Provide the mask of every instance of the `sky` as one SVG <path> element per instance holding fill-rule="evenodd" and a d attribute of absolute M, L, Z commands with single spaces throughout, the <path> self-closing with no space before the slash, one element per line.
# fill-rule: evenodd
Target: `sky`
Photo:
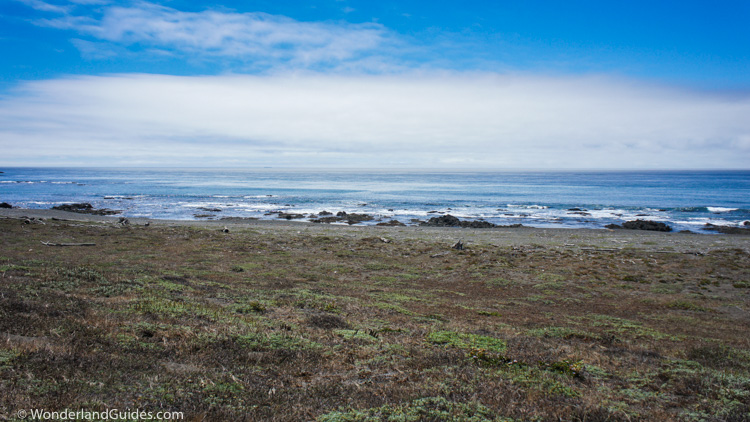
<path fill-rule="evenodd" d="M 0 166 L 207 167 L 433 168 L 522 169 L 750 169 L 750 2 L 746 1 L 564 1 L 270 0 L 221 2 L 73 0 L 0 0 Z"/>

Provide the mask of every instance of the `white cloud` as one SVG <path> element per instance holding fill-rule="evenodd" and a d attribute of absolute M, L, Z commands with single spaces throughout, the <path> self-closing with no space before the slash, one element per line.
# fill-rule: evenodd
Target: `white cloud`
<path fill-rule="evenodd" d="M 4 165 L 36 164 L 52 160 L 56 164 L 145 165 L 274 165 L 463 167 L 526 168 L 747 168 L 750 158 L 750 99 L 686 91 L 605 78 L 585 77 L 549 77 L 485 74 L 412 74 L 395 76 L 324 76 L 319 74 L 189 77 L 153 75 L 118 75 L 29 82 L 0 102 L 0 162 Z"/>
<path fill-rule="evenodd" d="M 208 10 L 200 12 L 185 12 L 163 6 L 145 2 L 139 2 L 131 7 L 110 6 L 104 8 L 101 16 L 66 13 L 55 18 L 38 20 L 38 24 L 61 29 L 72 30 L 99 41 L 85 46 L 107 47 L 101 42 L 106 42 L 113 46 L 131 46 L 172 51 L 177 54 L 185 54 L 192 59 L 223 58 L 249 62 L 261 67 L 278 67 L 284 65 L 295 68 L 334 67 L 376 56 L 395 44 L 396 40 L 382 25 L 374 23 L 353 24 L 338 22 L 302 22 L 287 17 L 257 12 L 253 13 L 238 13 Z M 28 2 L 46 4 L 38 0 L 22 0 Z"/>

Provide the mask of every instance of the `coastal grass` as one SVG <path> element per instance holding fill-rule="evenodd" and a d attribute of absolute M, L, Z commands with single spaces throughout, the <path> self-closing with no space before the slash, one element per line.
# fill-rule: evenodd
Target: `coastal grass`
<path fill-rule="evenodd" d="M 214 227 L 118 226 L 111 224 L 74 224 L 58 221 L 27 225 L 18 220 L 2 219 L 0 231 L 0 415 L 13 420 L 18 409 L 135 409 L 184 412 L 187 420 L 364 421 L 513 421 L 750 420 L 750 256 L 745 248 L 716 248 L 704 254 L 651 253 L 657 239 L 612 252 L 590 251 L 592 239 L 568 238 L 575 247 L 529 243 L 512 246 L 475 243 L 460 251 L 449 248 L 452 242 L 430 237 L 389 235 L 387 242 L 365 230 L 321 231 L 234 229 L 228 234 Z M 95 247 L 44 247 L 43 242 L 97 243 Z"/>

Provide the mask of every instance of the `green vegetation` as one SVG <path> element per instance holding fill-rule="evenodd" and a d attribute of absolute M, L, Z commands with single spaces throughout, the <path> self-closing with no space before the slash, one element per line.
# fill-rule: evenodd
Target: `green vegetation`
<path fill-rule="evenodd" d="M 13 420 L 15 409 L 135 409 L 185 412 L 186 420 L 365 421 L 585 421 L 658 420 L 663 421 L 750 420 L 750 345 L 745 331 L 749 309 L 750 254 L 741 249 L 715 249 L 699 254 L 654 254 L 638 245 L 607 253 L 592 252 L 612 245 L 580 231 L 557 246 L 532 244 L 533 232 L 522 243 L 495 247 L 493 241 L 469 241 L 462 252 L 422 231 L 389 232 L 387 244 L 367 230 L 336 230 L 323 226 L 307 234 L 295 226 L 231 230 L 229 234 L 210 228 L 65 223 L 57 220 L 33 225 L 0 219 L 0 413 L 0 418 Z M 41 246 L 42 241 L 96 242 L 97 248 Z M 665 250 L 658 239 L 643 244 L 634 233 L 630 243 Z"/>

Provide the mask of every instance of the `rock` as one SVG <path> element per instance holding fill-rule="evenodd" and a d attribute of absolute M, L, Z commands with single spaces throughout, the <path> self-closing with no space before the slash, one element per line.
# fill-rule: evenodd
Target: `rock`
<path fill-rule="evenodd" d="M 323 217 L 318 219 L 314 219 L 310 220 L 311 222 L 316 223 L 325 223 L 327 224 L 341 221 L 341 217 L 332 216 L 328 216 L 330 217 Z"/>
<path fill-rule="evenodd" d="M 577 208 L 570 208 L 566 211 L 575 211 L 579 212 L 582 211 L 586 211 L 586 210 L 579 208 L 575 207 Z"/>
<path fill-rule="evenodd" d="M 477 220 L 473 221 L 465 221 L 461 222 L 461 227 L 470 228 L 492 228 L 496 227 L 496 225 L 492 223 L 481 220 Z"/>
<path fill-rule="evenodd" d="M 212 212 L 222 212 L 222 209 L 217 208 L 199 207 L 198 209 L 203 211 Z"/>
<path fill-rule="evenodd" d="M 93 210 L 93 206 L 89 203 L 75 203 L 71 204 L 65 204 L 51 207 L 52 209 L 72 212 L 84 212 L 88 211 Z"/>
<path fill-rule="evenodd" d="M 628 221 L 622 224 L 623 229 L 654 231 L 667 232 L 673 231 L 671 227 L 664 223 L 647 220 L 636 220 L 634 221 Z"/>
<path fill-rule="evenodd" d="M 750 220 L 746 221 L 744 221 L 743 224 L 743 226 L 750 226 Z"/>
<path fill-rule="evenodd" d="M 490 228 L 497 227 L 495 224 L 480 220 L 472 221 L 463 221 L 449 214 L 443 216 L 430 218 L 427 222 L 421 222 L 420 226 L 443 227 L 453 227 L 476 228 Z"/>
<path fill-rule="evenodd" d="M 620 225 L 616 224 L 609 224 L 605 225 L 605 228 L 610 229 L 624 229 L 624 227 Z"/>
<path fill-rule="evenodd" d="M 74 203 L 72 204 L 65 204 L 57 206 L 53 206 L 52 209 L 57 210 L 87 214 L 96 215 L 112 215 L 119 214 L 123 211 L 106 209 L 94 209 L 90 203 Z"/>
<path fill-rule="evenodd" d="M 332 213 L 325 210 L 318 213 L 318 216 L 329 216 L 333 215 Z"/>
<path fill-rule="evenodd" d="M 346 214 L 346 217 L 347 223 L 351 225 L 354 224 L 360 223 L 364 221 L 370 221 L 374 219 L 374 217 L 370 215 L 366 214 L 358 214 L 353 213 L 349 214 Z"/>
<path fill-rule="evenodd" d="M 334 216 L 329 216 L 311 220 L 311 222 L 318 223 L 326 223 L 341 222 L 345 222 L 351 225 L 363 222 L 364 221 L 369 221 L 374 220 L 373 216 L 366 214 L 348 213 L 344 211 L 340 211 Z"/>
<path fill-rule="evenodd" d="M 460 227 L 461 222 L 458 218 L 448 214 L 443 216 L 431 218 L 426 222 L 419 224 L 423 226 L 444 227 Z"/>
<path fill-rule="evenodd" d="M 278 214 L 278 218 L 283 218 L 288 220 L 295 219 L 300 219 L 306 217 L 302 214 L 290 213 L 283 213 L 283 212 Z"/>
<path fill-rule="evenodd" d="M 13 206 L 5 202 L 1 202 L 3 203 L 0 203 L 0 208 L 8 209 L 12 209 L 13 207 Z"/>
<path fill-rule="evenodd" d="M 572 212 L 568 212 L 568 214 L 572 214 L 584 216 L 591 216 L 591 214 L 587 212 L 583 211 L 574 211 Z"/>
<path fill-rule="evenodd" d="M 406 226 L 405 224 L 397 220 L 389 220 L 391 221 L 378 223 L 375 225 L 380 226 Z"/>
<path fill-rule="evenodd" d="M 225 225 L 222 230 L 223 233 L 229 233 L 229 230 Z"/>
<path fill-rule="evenodd" d="M 750 227 L 743 227 L 721 226 L 715 225 L 708 223 L 702 228 L 705 230 L 715 231 L 719 233 L 726 234 L 741 234 L 750 235 Z"/>
<path fill-rule="evenodd" d="M 495 227 L 500 228 L 520 228 L 524 227 L 523 224 L 517 223 L 509 225 L 498 225 Z"/>

